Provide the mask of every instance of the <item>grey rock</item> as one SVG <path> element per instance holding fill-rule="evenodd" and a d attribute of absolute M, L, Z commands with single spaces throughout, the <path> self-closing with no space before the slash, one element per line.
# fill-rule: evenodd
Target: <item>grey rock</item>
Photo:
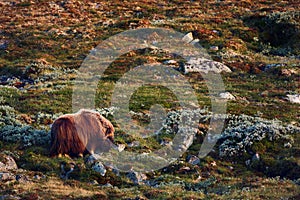
<path fill-rule="evenodd" d="M 95 154 L 90 155 L 85 161 L 85 165 L 86 164 L 89 166 L 93 165 L 97 160 L 97 155 Z"/>
<path fill-rule="evenodd" d="M 33 176 L 34 179 L 39 180 L 42 178 L 41 176 L 36 174 L 36 175 Z"/>
<path fill-rule="evenodd" d="M 135 184 L 139 184 L 148 178 L 147 177 L 145 174 L 139 172 L 131 171 L 129 172 L 128 172 L 126 176 Z"/>
<path fill-rule="evenodd" d="M 182 71 L 186 74 L 190 72 L 199 72 L 206 73 L 211 72 L 215 73 L 228 72 L 228 73 L 232 72 L 229 67 L 219 62 L 218 62 L 204 58 L 190 58 L 186 64 L 182 67 L 181 66 L 181 71 Z"/>
<path fill-rule="evenodd" d="M 1 153 L 0 156 L 0 171 L 3 171 L 14 170 L 18 169 L 17 165 L 15 161 L 11 156 Z"/>
<path fill-rule="evenodd" d="M 258 153 L 257 153 L 253 155 L 252 160 L 253 161 L 259 161 L 260 159 L 260 157 Z"/>
<path fill-rule="evenodd" d="M 264 71 L 267 71 L 274 68 L 283 67 L 287 65 L 284 63 L 276 63 L 274 64 L 268 64 L 264 67 Z"/>
<path fill-rule="evenodd" d="M 105 167 L 100 161 L 97 161 L 92 167 L 92 169 L 96 172 L 101 174 L 101 176 L 105 176 L 106 172 L 106 168 Z"/>
<path fill-rule="evenodd" d="M 119 145 L 114 145 L 111 147 L 119 152 L 121 152 L 125 149 L 126 145 L 124 144 L 117 144 Z"/>
<path fill-rule="evenodd" d="M 20 183 L 26 183 L 30 182 L 29 178 L 25 175 L 18 174 L 17 176 L 16 174 L 16 181 L 18 181 Z"/>
<path fill-rule="evenodd" d="M 106 187 L 113 188 L 113 185 L 109 184 L 111 183 L 107 183 L 103 185 L 100 186 L 102 187 Z"/>
<path fill-rule="evenodd" d="M 251 160 L 246 160 L 245 162 L 246 166 L 249 166 L 251 162 Z"/>
<path fill-rule="evenodd" d="M 193 45 L 194 45 L 198 43 L 200 40 L 198 39 L 194 39 L 194 40 L 189 43 Z"/>
<path fill-rule="evenodd" d="M 138 141 L 134 141 L 130 143 L 129 142 L 128 147 L 136 147 L 140 146 L 140 142 Z"/>
<path fill-rule="evenodd" d="M 192 32 L 190 32 L 186 34 L 182 39 L 185 43 L 189 43 L 193 41 L 194 37 L 193 39 L 193 35 Z"/>
<path fill-rule="evenodd" d="M 0 196 L 0 200 L 20 200 L 21 198 L 17 196 L 9 195 L 2 195 L 4 196 Z"/>
<path fill-rule="evenodd" d="M 190 32 L 186 34 L 182 39 L 183 42 L 188 43 L 194 45 L 200 41 L 199 39 L 194 39 L 192 32 Z"/>
<path fill-rule="evenodd" d="M 292 144 L 289 142 L 288 142 L 284 144 L 284 147 L 287 148 L 292 148 Z"/>
<path fill-rule="evenodd" d="M 297 70 L 291 69 L 282 69 L 280 72 L 280 74 L 284 76 L 289 77 L 295 74 L 298 74 Z"/>
<path fill-rule="evenodd" d="M 293 95 L 287 95 L 287 100 L 291 102 L 292 103 L 296 103 L 300 104 L 300 94 L 297 94 Z"/>
<path fill-rule="evenodd" d="M 173 60 L 167 60 L 163 62 L 164 64 L 169 65 L 174 65 L 178 64 L 177 61 Z"/>
<path fill-rule="evenodd" d="M 120 176 L 120 170 L 116 168 L 112 168 L 112 172 L 117 176 Z"/>
<path fill-rule="evenodd" d="M 90 155 L 85 161 L 85 164 L 89 165 L 90 166 L 91 166 L 99 160 L 101 160 L 101 156 L 103 155 L 99 154 L 93 153 L 95 154 Z"/>
<path fill-rule="evenodd" d="M 171 141 L 162 140 L 160 143 L 161 146 L 169 146 L 173 145 L 173 142 Z"/>
<path fill-rule="evenodd" d="M 228 100 L 235 100 L 236 98 L 229 92 L 224 92 L 219 94 L 220 98 Z"/>
<path fill-rule="evenodd" d="M 219 47 L 217 46 L 211 46 L 210 49 L 212 51 L 218 51 L 219 49 Z"/>
<path fill-rule="evenodd" d="M 189 158 L 187 159 L 188 163 L 193 164 L 191 165 L 196 165 L 200 164 L 200 160 L 199 157 L 192 155 L 187 157 Z"/>
<path fill-rule="evenodd" d="M 89 183 L 92 185 L 99 185 L 99 183 L 95 180 L 93 180 Z"/>
<path fill-rule="evenodd" d="M 13 180 L 17 177 L 15 175 L 9 172 L 0 172 L 0 180 L 2 181 L 6 181 Z"/>
<path fill-rule="evenodd" d="M 6 50 L 8 46 L 8 42 L 6 41 L 0 41 L 0 50 Z"/>

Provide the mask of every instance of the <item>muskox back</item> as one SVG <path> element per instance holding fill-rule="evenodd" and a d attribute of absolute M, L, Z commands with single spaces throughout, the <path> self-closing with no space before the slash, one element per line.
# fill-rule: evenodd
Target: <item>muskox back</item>
<path fill-rule="evenodd" d="M 54 122 L 51 129 L 51 144 L 50 155 L 53 156 L 61 154 L 67 154 L 71 156 L 77 156 L 81 154 L 108 151 L 112 144 L 114 137 L 114 128 L 110 121 L 105 118 L 98 113 L 88 110 L 82 110 L 77 113 L 73 114 L 69 114 L 61 116 L 56 120 Z"/>

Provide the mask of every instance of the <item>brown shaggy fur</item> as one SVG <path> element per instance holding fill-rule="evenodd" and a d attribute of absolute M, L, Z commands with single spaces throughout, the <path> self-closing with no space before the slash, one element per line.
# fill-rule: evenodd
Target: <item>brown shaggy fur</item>
<path fill-rule="evenodd" d="M 51 128 L 51 142 L 50 155 L 55 156 L 61 154 L 66 154 L 72 156 L 77 156 L 81 154 L 107 151 L 111 148 L 114 137 L 114 128 L 110 121 L 105 118 L 98 113 L 88 110 L 81 110 L 77 113 L 73 114 L 68 114 L 60 116 L 59 118 L 55 120 Z"/>

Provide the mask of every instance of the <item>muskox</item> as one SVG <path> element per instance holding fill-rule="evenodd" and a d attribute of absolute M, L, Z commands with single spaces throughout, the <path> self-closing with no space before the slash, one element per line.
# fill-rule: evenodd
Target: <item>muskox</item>
<path fill-rule="evenodd" d="M 107 152 L 112 147 L 114 139 L 114 128 L 111 122 L 98 113 L 90 110 L 81 110 L 74 114 L 69 114 L 63 115 L 56 119 L 52 125 L 51 130 L 51 141 L 50 156 L 55 156 L 68 155 L 72 157 L 77 156 L 81 156 L 88 153 L 92 154 L 95 153 Z"/>

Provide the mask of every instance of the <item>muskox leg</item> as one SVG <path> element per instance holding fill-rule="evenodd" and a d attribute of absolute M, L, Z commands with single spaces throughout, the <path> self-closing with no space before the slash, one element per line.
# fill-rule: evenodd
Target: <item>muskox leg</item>
<path fill-rule="evenodd" d="M 62 154 L 60 152 L 58 155 L 58 158 L 61 158 L 62 156 Z"/>
<path fill-rule="evenodd" d="M 54 156 L 59 154 L 63 155 L 66 154 L 65 157 L 76 156 L 81 153 L 85 152 L 85 144 L 82 142 L 82 138 L 80 138 L 80 133 L 78 133 L 78 128 L 81 132 L 81 126 L 80 128 L 81 123 L 77 123 L 73 117 L 77 115 L 66 115 L 57 119 L 53 124 L 51 130 L 51 144 L 50 155 Z"/>

